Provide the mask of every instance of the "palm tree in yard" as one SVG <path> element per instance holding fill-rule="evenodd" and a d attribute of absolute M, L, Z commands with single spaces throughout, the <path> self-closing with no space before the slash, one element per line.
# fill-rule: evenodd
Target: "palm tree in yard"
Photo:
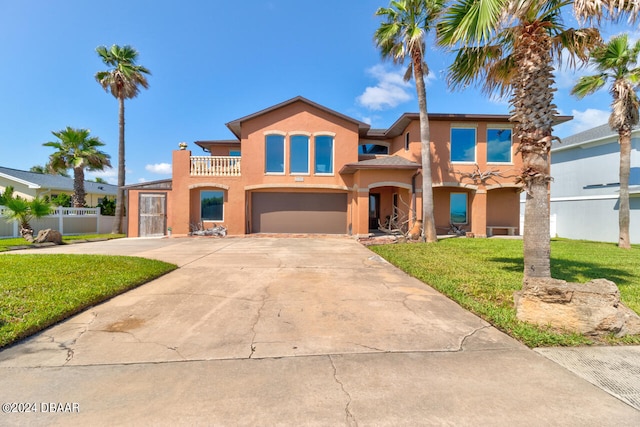
<path fill-rule="evenodd" d="M 435 223 L 431 168 L 430 135 L 427 106 L 427 101 L 424 77 L 428 70 L 425 60 L 425 37 L 435 24 L 435 20 L 444 7 L 445 0 L 398 0 L 391 2 L 389 8 L 379 8 L 376 12 L 376 16 L 382 16 L 385 20 L 375 32 L 374 40 L 380 51 L 383 58 L 393 60 L 394 63 L 401 64 L 409 57 L 409 65 L 404 77 L 406 82 L 413 76 L 415 81 L 419 107 L 421 148 L 422 178 L 422 211 L 423 227 L 422 238 L 428 242 L 437 242 Z"/>
<path fill-rule="evenodd" d="M 127 45 L 123 46 L 113 45 L 110 49 L 102 45 L 95 50 L 101 58 L 105 65 L 109 66 L 110 70 L 97 72 L 95 77 L 98 82 L 106 91 L 111 93 L 119 102 L 119 138 L 118 161 L 118 185 L 115 218 L 112 233 L 119 234 L 122 230 L 123 211 L 125 176 L 125 99 L 131 99 L 137 97 L 141 87 L 148 88 L 146 74 L 150 74 L 149 70 L 142 66 L 136 64 L 138 53 L 136 49 Z"/>
<path fill-rule="evenodd" d="M 12 186 L 7 186 L 1 197 L 2 201 L 6 208 L 4 215 L 8 221 L 17 221 L 20 228 L 20 235 L 29 242 L 33 242 L 33 230 L 30 223 L 34 219 L 41 218 L 50 214 L 51 210 L 51 205 L 45 200 L 38 197 L 31 200 L 27 200 L 18 196 L 14 196 L 14 191 Z"/>
<path fill-rule="evenodd" d="M 457 0 L 445 13 L 438 27 L 438 37 L 441 44 L 458 48 L 454 63 L 450 66 L 449 81 L 455 87 L 463 87 L 471 83 L 479 82 L 486 93 L 510 94 L 511 112 L 515 135 L 519 142 L 518 150 L 523 159 L 523 169 L 518 179 L 526 192 L 524 243 L 524 278 L 550 278 L 550 236 L 548 187 L 550 180 L 550 147 L 554 137 L 552 128 L 557 111 L 553 103 L 554 85 L 553 64 L 561 61 L 561 51 L 566 53 L 569 66 L 575 65 L 576 60 L 587 62 L 590 49 L 602 42 L 598 30 L 594 28 L 573 29 L 564 26 L 561 11 L 572 2 L 568 0 Z"/>
<path fill-rule="evenodd" d="M 104 152 L 99 150 L 99 147 L 106 145 L 97 137 L 90 137 L 90 130 L 66 127 L 66 129 L 51 133 L 59 140 L 45 143 L 43 145 L 56 149 L 57 151 L 50 155 L 49 164 L 49 168 L 53 171 L 72 169 L 74 176 L 74 193 L 72 199 L 72 205 L 75 207 L 85 207 L 85 202 L 84 171 L 102 170 L 106 167 L 111 167 L 110 160 L 110 156 Z"/>
<path fill-rule="evenodd" d="M 611 81 L 610 92 L 612 96 L 612 110 L 609 120 L 609 125 L 612 130 L 618 132 L 620 148 L 620 162 L 619 171 L 620 187 L 619 210 L 619 247 L 629 249 L 631 245 L 629 234 L 630 213 L 629 198 L 629 188 L 631 145 L 631 134 L 633 127 L 639 123 L 639 111 L 640 101 L 636 92 L 640 86 L 640 69 L 637 64 L 640 53 L 640 40 L 629 46 L 628 34 L 622 34 L 611 39 L 608 43 L 593 50 L 591 54 L 591 63 L 595 68 L 598 74 L 581 77 L 571 92 L 581 98 L 595 92 Z"/>

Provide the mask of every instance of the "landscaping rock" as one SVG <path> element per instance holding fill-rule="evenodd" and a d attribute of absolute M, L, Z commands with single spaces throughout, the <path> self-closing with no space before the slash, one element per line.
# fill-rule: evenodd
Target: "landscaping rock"
<path fill-rule="evenodd" d="M 589 335 L 615 334 L 617 336 L 640 334 L 640 317 L 633 311 L 621 303 L 619 290 L 614 282 L 604 279 L 596 279 L 584 284 L 567 282 L 562 280 L 552 279 L 529 278 L 524 280 L 522 291 L 516 292 L 514 296 L 517 314 L 519 320 L 541 325 L 547 325 Z"/>
<path fill-rule="evenodd" d="M 50 242 L 58 245 L 62 243 L 62 236 L 60 232 L 56 230 L 51 229 L 39 230 L 37 237 L 36 237 L 34 241 L 36 243 L 41 243 Z"/>

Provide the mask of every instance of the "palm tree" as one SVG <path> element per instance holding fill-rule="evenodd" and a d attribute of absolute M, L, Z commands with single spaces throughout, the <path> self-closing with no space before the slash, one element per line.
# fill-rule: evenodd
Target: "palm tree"
<path fill-rule="evenodd" d="M 40 218 L 50 214 L 51 210 L 51 205 L 43 199 L 38 198 L 28 201 L 17 196 L 13 197 L 12 190 L 10 195 L 3 195 L 5 207 L 7 208 L 4 214 L 8 221 L 18 221 L 21 236 L 31 243 L 33 240 L 33 230 L 30 224 L 31 220 Z"/>
<path fill-rule="evenodd" d="M 149 88 L 145 74 L 150 74 L 149 70 L 142 66 L 136 64 L 138 53 L 136 49 L 128 45 L 122 46 L 114 45 L 109 49 L 104 46 L 99 46 L 96 51 L 104 63 L 111 68 L 106 71 L 100 71 L 95 74 L 95 78 L 105 91 L 110 92 L 119 102 L 119 138 L 118 161 L 118 184 L 115 219 L 112 231 L 115 234 L 120 234 L 122 230 L 125 175 L 125 99 L 131 99 L 136 97 L 140 91 L 139 87 Z"/>
<path fill-rule="evenodd" d="M 106 167 L 111 167 L 110 156 L 97 148 L 106 145 L 97 137 L 90 137 L 90 131 L 86 129 L 79 129 L 66 127 L 66 129 L 51 133 L 59 140 L 42 144 L 58 150 L 50 155 L 49 164 L 49 168 L 54 171 L 73 169 L 74 177 L 74 193 L 72 199 L 72 203 L 74 207 L 85 207 L 85 202 L 84 171 L 102 170 Z"/>
<path fill-rule="evenodd" d="M 458 0 L 445 13 L 438 27 L 439 42 L 444 45 L 459 47 L 454 63 L 450 66 L 449 81 L 456 87 L 463 87 L 470 83 L 479 82 L 486 93 L 511 94 L 510 102 L 514 133 L 519 142 L 518 150 L 523 159 L 523 169 L 518 179 L 526 192 L 524 242 L 524 277 L 550 278 L 550 236 L 548 187 L 550 180 L 550 147 L 554 137 L 552 128 L 557 111 L 553 103 L 554 61 L 560 62 L 563 49 L 569 54 L 569 65 L 575 65 L 576 59 L 587 62 L 590 48 L 600 43 L 600 35 L 596 28 L 575 29 L 564 27 L 561 14 L 563 7 L 572 4 L 570 0 Z"/>
<path fill-rule="evenodd" d="M 403 64 L 406 58 L 410 58 L 409 65 L 404 76 L 405 81 L 410 80 L 412 73 L 415 81 L 419 107 L 421 147 L 422 179 L 422 214 L 423 224 L 422 239 L 428 242 L 436 242 L 437 238 L 435 225 L 431 167 L 430 136 L 424 75 L 429 73 L 425 60 L 425 37 L 434 26 L 435 20 L 444 8 L 445 0 L 398 0 L 391 2 L 389 8 L 379 8 L 376 12 L 376 16 L 382 16 L 386 19 L 375 32 L 374 39 L 384 59 L 390 59 L 397 64 Z"/>
<path fill-rule="evenodd" d="M 49 165 L 33 165 L 28 171 L 40 174 L 49 174 L 53 173 Z M 53 171 L 55 174 L 66 177 L 70 177 L 66 169 L 62 169 L 57 171 Z"/>
<path fill-rule="evenodd" d="M 640 68 L 636 66 L 640 52 L 640 40 L 630 47 L 627 33 L 613 38 L 606 44 L 595 49 L 591 52 L 591 63 L 599 74 L 581 77 L 571 92 L 580 98 L 593 93 L 600 89 L 611 79 L 610 92 L 613 99 L 611 106 L 612 110 L 609 120 L 609 125 L 612 130 L 618 132 L 620 148 L 620 161 L 619 172 L 620 186 L 619 219 L 619 240 L 618 244 L 619 248 L 631 249 L 631 244 L 629 234 L 630 214 L 629 195 L 630 160 L 631 148 L 631 134 L 633 127 L 638 124 L 640 101 L 636 92 L 640 86 Z"/>

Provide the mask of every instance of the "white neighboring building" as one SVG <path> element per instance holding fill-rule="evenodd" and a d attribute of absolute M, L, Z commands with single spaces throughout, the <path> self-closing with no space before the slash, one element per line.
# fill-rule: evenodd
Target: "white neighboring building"
<path fill-rule="evenodd" d="M 551 183 L 551 215 L 556 217 L 556 236 L 565 238 L 612 242 L 618 242 L 619 174 L 619 154 L 618 133 L 614 132 L 605 124 L 563 139 L 562 143 L 554 142 L 551 151 L 551 174 L 555 180 Z M 632 133 L 630 188 L 630 233 L 631 243 L 640 244 L 640 129 L 635 129 Z"/>

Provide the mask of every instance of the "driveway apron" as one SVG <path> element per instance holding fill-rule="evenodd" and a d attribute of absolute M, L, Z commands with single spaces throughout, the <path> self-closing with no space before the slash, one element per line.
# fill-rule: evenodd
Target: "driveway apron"
<path fill-rule="evenodd" d="M 268 425 L 478 425 L 639 425 L 640 413 L 507 336 L 421 282 L 410 277 L 349 238 L 224 238 L 124 239 L 40 249 L 36 253 L 92 253 L 140 256 L 176 263 L 180 269 L 88 310 L 0 352 L 0 402 L 34 402 L 39 409 L 51 409 L 42 402 L 77 404 L 79 411 L 44 411 L 0 414 L 1 425 L 55 424 Z"/>

